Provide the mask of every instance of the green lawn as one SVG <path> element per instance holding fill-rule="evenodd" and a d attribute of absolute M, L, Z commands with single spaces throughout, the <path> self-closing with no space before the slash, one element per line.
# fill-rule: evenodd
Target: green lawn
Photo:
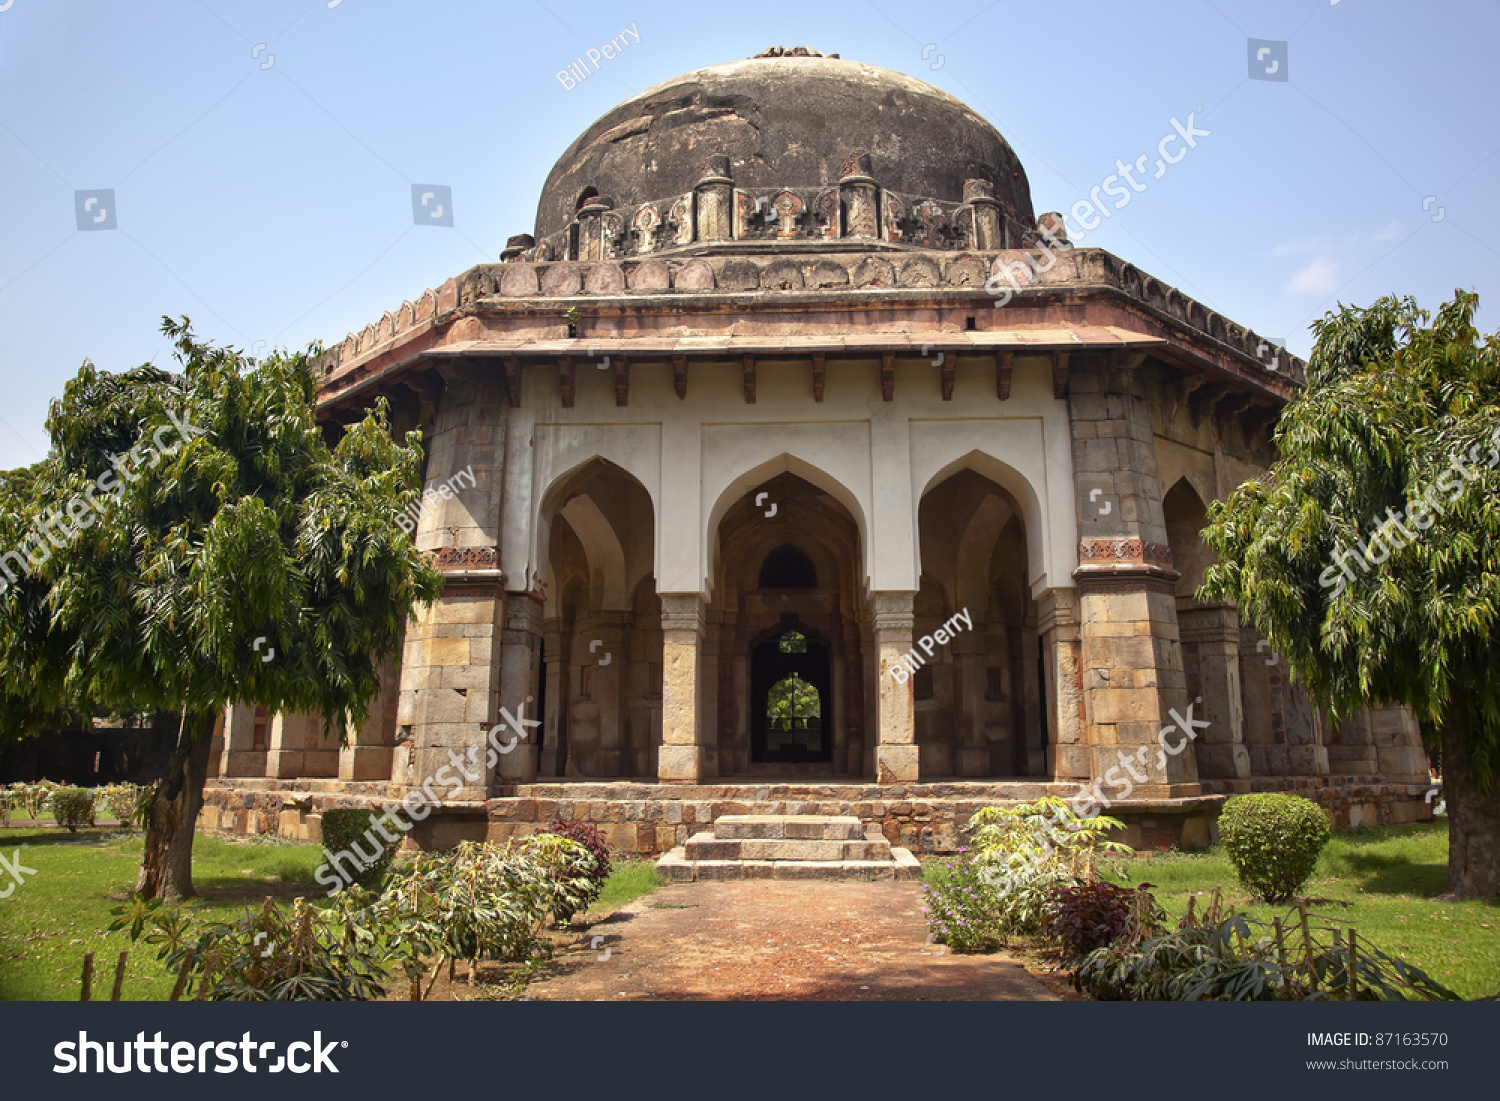
<path fill-rule="evenodd" d="M 1309 911 L 1354 924 L 1360 935 L 1388 954 L 1401 957 L 1469 999 L 1495 995 L 1500 989 L 1500 901 L 1435 902 L 1434 898 L 1445 886 L 1448 842 L 1446 821 L 1399 827 L 1373 827 L 1335 832 L 1320 856 L 1317 869 L 1301 893 L 1310 900 Z M 1105 862 L 1108 877 L 1126 883 L 1152 882 L 1156 896 L 1175 921 L 1185 912 L 1188 894 L 1222 888 L 1226 899 L 1253 919 L 1268 921 L 1286 909 L 1251 902 L 1222 848 L 1218 847 L 1203 855 L 1157 854 L 1125 862 Z"/>
<path fill-rule="evenodd" d="M 142 834 L 105 830 L 11 829 L 0 831 L 0 850 L 10 862 L 21 844 L 21 864 L 37 870 L 0 903 L 0 1000 L 73 1000 L 78 997 L 84 952 L 95 952 L 94 998 L 108 1000 L 120 951 L 130 951 L 123 993 L 124 1000 L 165 1000 L 174 981 L 155 957 L 155 950 L 143 942 L 133 946 L 124 932 L 106 933 L 111 911 L 133 886 L 141 852 Z M 322 893 L 312 877 L 323 856 L 318 846 L 266 841 L 233 842 L 200 835 L 194 843 L 194 883 L 203 895 L 194 908 L 212 919 L 231 919 L 269 895 L 281 898 Z"/>
<path fill-rule="evenodd" d="M 1322 852 L 1316 870 L 1302 892 L 1310 901 L 1309 911 L 1355 924 L 1360 935 L 1388 954 L 1401 957 L 1469 999 L 1495 995 L 1500 989 L 1500 901 L 1435 902 L 1434 898 L 1445 886 L 1448 842 L 1446 821 L 1399 827 L 1371 827 L 1336 832 Z M 1286 909 L 1252 902 L 1220 846 L 1205 854 L 1158 853 L 1126 862 L 1105 862 L 1106 877 L 1125 883 L 1149 882 L 1174 922 L 1185 912 L 1189 894 L 1221 888 L 1227 901 L 1254 919 L 1268 921 Z"/>
<path fill-rule="evenodd" d="M 156 950 L 143 941 L 132 946 L 125 932 L 107 933 L 112 908 L 119 905 L 134 884 L 142 847 L 142 834 L 104 829 L 82 830 L 73 835 L 62 829 L 13 828 L 0 831 L 0 851 L 10 863 L 21 844 L 20 864 L 37 871 L 0 902 L 0 1000 L 77 1000 L 84 952 L 95 952 L 94 998 L 108 1000 L 120 951 L 129 951 L 123 1000 L 165 1000 L 175 980 L 156 959 Z M 280 900 L 303 896 L 321 900 L 324 890 L 313 877 L 323 858 L 320 846 L 270 839 L 230 840 L 199 834 L 194 843 L 194 883 L 202 896 L 193 907 L 208 920 L 230 920 L 270 895 Z M 593 911 L 615 909 L 662 885 L 652 862 L 618 859 Z M 0 870 L 0 891 L 11 879 Z"/>
<path fill-rule="evenodd" d="M 600 896 L 591 908 L 592 913 L 612 910 L 622 907 L 637 898 L 655 891 L 665 883 L 652 860 L 616 859 L 613 863 L 612 873 L 602 886 Z"/>

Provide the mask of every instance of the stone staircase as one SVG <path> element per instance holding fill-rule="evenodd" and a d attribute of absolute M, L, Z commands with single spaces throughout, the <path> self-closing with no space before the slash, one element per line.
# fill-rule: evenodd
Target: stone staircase
<path fill-rule="evenodd" d="M 866 827 L 858 817 L 815 815 L 724 815 L 715 820 L 710 830 L 691 836 L 684 845 L 671 849 L 657 863 L 658 870 L 671 881 L 758 879 L 795 880 L 920 880 L 921 865 L 908 849 L 893 847 L 876 826 Z"/>

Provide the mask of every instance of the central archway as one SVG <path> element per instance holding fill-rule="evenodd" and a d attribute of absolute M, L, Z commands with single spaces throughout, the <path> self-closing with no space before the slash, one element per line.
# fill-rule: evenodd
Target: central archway
<path fill-rule="evenodd" d="M 830 723 L 823 722 L 832 701 L 830 647 L 803 631 L 793 615 L 753 646 L 751 658 L 751 764 L 831 763 L 833 752 Z"/>
<path fill-rule="evenodd" d="M 736 500 L 720 503 L 721 520 L 715 533 L 714 590 L 708 607 L 705 666 L 712 678 L 715 761 L 719 777 L 763 778 L 767 776 L 828 777 L 873 775 L 872 746 L 865 732 L 869 654 L 861 606 L 863 578 L 860 527 L 844 503 L 829 490 L 786 470 L 744 487 Z"/>

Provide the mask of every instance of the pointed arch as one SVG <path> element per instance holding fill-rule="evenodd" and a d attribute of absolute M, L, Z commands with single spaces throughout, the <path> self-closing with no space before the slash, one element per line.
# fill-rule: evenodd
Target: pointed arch
<path fill-rule="evenodd" d="M 858 529 L 863 560 L 857 572 L 862 580 L 867 579 L 870 554 L 870 535 L 866 512 L 856 494 L 830 473 L 790 452 L 784 452 L 743 472 L 728 482 L 713 501 L 702 537 L 702 560 L 705 566 L 704 590 L 712 593 L 717 579 L 712 576 L 715 567 L 714 544 L 720 524 L 728 510 L 746 494 L 780 474 L 790 473 L 829 495 L 846 509 Z M 768 501 L 764 503 L 769 507 L 776 502 Z"/>
<path fill-rule="evenodd" d="M 643 577 L 650 576 L 655 562 L 652 555 L 641 556 L 632 544 L 633 531 L 622 533 L 622 523 L 628 519 L 631 528 L 643 519 L 653 547 L 657 540 L 655 525 L 656 504 L 646 486 L 632 472 L 597 453 L 577 463 L 555 478 L 537 500 L 534 516 L 535 539 L 531 551 L 531 569 L 546 577 L 550 569 L 551 530 L 556 517 L 560 515 L 573 527 L 589 556 L 591 570 L 601 570 L 607 608 L 628 608 L 630 594 Z M 583 486 L 602 474 L 623 479 L 629 496 L 638 496 L 637 506 L 646 510 L 645 518 L 636 516 L 623 500 L 605 501 L 605 505 L 619 514 L 611 518 L 599 501 L 578 492 Z M 595 536 L 593 552 L 588 552 L 590 531 Z"/>
<path fill-rule="evenodd" d="M 944 465 L 928 479 L 917 496 L 916 507 L 920 509 L 921 499 L 960 470 L 968 469 L 989 479 L 1011 495 L 1019 507 L 1027 543 L 1027 554 L 1031 576 L 1027 580 L 1034 585 L 1047 573 L 1046 540 L 1046 515 L 1042 501 L 1029 479 L 1018 470 L 987 452 L 975 448 Z"/>

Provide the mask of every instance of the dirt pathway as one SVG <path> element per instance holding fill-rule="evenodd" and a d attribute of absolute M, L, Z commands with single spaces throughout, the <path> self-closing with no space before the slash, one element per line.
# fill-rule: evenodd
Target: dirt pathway
<path fill-rule="evenodd" d="M 833 883 L 762 881 L 702 882 L 670 886 L 644 897 L 599 922 L 559 954 L 547 976 L 530 984 L 529 997 L 539 1000 L 1060 1000 L 1056 994 L 1018 963 L 1003 956 L 953 956 L 941 946 L 927 945 L 919 883 Z"/>

